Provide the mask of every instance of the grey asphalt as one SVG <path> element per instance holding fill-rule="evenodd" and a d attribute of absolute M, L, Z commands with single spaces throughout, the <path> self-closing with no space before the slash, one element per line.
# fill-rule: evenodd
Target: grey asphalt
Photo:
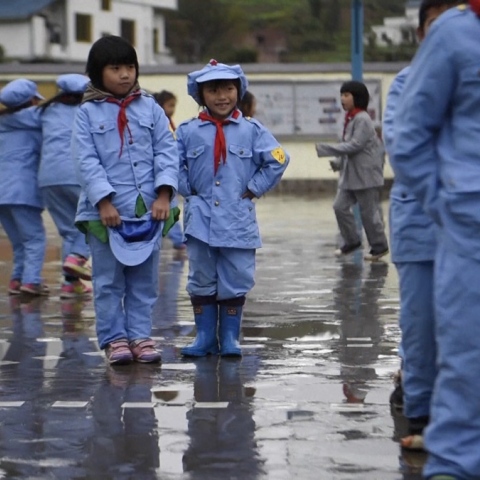
<path fill-rule="evenodd" d="M 5 238 L 1 239 L 0 277 L 0 479 L 224 480 L 228 479 L 317 480 L 419 480 L 424 455 L 402 453 L 397 441 L 405 427 L 401 413 L 391 411 L 388 398 L 393 388 L 392 376 L 398 368 L 398 278 L 389 258 L 375 263 L 363 262 L 361 251 L 340 260 L 333 255 L 337 230 L 331 206 L 332 199 L 270 195 L 256 203 L 264 247 L 257 254 L 256 284 L 246 302 L 242 333 L 243 359 L 237 360 L 211 357 L 194 361 L 181 359 L 178 348 L 189 343 L 194 335 L 193 315 L 185 289 L 188 265 L 165 239 L 161 262 L 160 295 L 153 314 L 153 334 L 163 355 L 162 366 L 137 365 L 109 368 L 95 340 L 93 301 L 60 301 L 59 293 L 61 265 L 58 256 L 59 238 L 48 219 L 49 253 L 44 273 L 52 292 L 49 298 L 36 299 L 6 295 L 10 266 Z"/>

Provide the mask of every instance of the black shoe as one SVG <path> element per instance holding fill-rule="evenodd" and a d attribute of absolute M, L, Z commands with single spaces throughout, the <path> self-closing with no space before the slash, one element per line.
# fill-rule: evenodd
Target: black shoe
<path fill-rule="evenodd" d="M 370 261 L 376 261 L 378 260 L 389 253 L 389 251 L 388 247 L 385 249 L 379 250 L 371 249 L 369 253 L 370 254 L 365 255 L 363 259 Z"/>
<path fill-rule="evenodd" d="M 362 246 L 361 242 L 357 242 L 357 243 L 349 245 L 345 245 L 343 246 L 339 249 L 335 251 L 335 255 L 338 256 L 347 255 L 353 252 L 362 247 Z"/>
<path fill-rule="evenodd" d="M 394 391 L 390 394 L 390 403 L 391 407 L 399 411 L 403 410 L 404 401 L 403 398 L 403 390 L 401 380 L 401 373 L 402 372 L 398 371 L 394 378 L 395 387 Z"/>

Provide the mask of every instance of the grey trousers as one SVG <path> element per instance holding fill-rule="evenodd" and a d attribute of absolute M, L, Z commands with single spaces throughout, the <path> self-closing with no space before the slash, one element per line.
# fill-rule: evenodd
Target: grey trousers
<path fill-rule="evenodd" d="M 355 204 L 358 204 L 362 223 L 369 243 L 371 248 L 376 251 L 383 251 L 388 248 L 388 242 L 385 233 L 384 225 L 381 217 L 379 205 L 380 201 L 379 190 L 376 186 L 372 188 L 357 190 L 352 190 L 338 189 L 333 205 L 334 210 L 340 232 L 346 245 L 352 245 L 362 241 L 358 233 L 356 224 L 352 209 Z"/>

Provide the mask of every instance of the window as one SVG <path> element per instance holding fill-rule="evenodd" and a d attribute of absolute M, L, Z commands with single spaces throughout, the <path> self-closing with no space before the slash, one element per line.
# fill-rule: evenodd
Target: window
<path fill-rule="evenodd" d="M 153 32 L 153 52 L 157 54 L 158 52 L 159 54 L 159 32 L 157 28 L 154 28 L 152 34 Z"/>
<path fill-rule="evenodd" d="M 110 11 L 111 9 L 111 0 L 101 0 L 101 10 L 106 11 Z"/>
<path fill-rule="evenodd" d="M 125 39 L 129 41 L 134 47 L 135 45 L 135 23 L 134 21 L 122 19 L 121 21 L 120 30 L 120 36 Z"/>
<path fill-rule="evenodd" d="M 91 16 L 82 14 L 76 14 L 75 22 L 76 30 L 76 41 L 81 42 L 92 42 L 92 23 Z"/>

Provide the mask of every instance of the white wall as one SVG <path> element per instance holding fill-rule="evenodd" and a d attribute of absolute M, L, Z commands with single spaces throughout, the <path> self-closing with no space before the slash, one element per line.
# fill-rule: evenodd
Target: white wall
<path fill-rule="evenodd" d="M 31 29 L 30 22 L 10 22 L 8 23 L 4 22 L 0 24 L 0 45 L 4 47 L 6 57 L 28 57 L 30 55 L 32 42 Z"/>

